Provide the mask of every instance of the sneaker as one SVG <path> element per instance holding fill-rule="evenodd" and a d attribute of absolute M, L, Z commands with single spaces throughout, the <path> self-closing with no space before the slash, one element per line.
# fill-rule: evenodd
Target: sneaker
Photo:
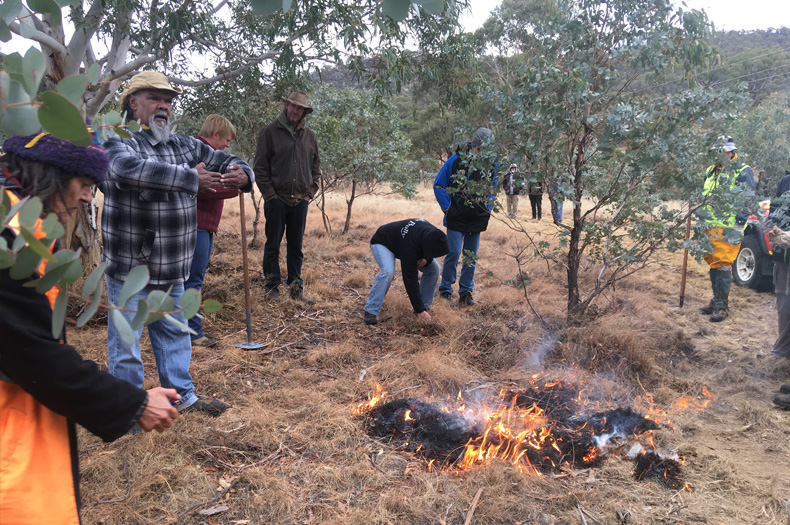
<path fill-rule="evenodd" d="M 459 299 L 459 304 L 461 304 L 469 306 L 473 306 L 478 304 L 478 302 L 473 299 L 471 293 L 469 293 L 462 295 Z"/>
<path fill-rule="evenodd" d="M 315 301 L 306 296 L 301 289 L 296 290 L 292 290 L 290 294 L 291 299 L 303 302 L 309 305 L 313 305 Z"/>
<path fill-rule="evenodd" d="M 364 321 L 366 325 L 377 325 L 378 321 L 376 315 L 369 313 L 366 311 L 364 311 Z"/>
<path fill-rule="evenodd" d="M 440 294 L 440 298 L 445 300 L 449 303 L 452 303 L 452 292 L 441 292 Z"/>
<path fill-rule="evenodd" d="M 192 346 L 198 346 L 208 348 L 212 348 L 217 345 L 217 341 L 214 337 L 210 335 L 205 334 L 198 338 L 192 340 Z"/>
<path fill-rule="evenodd" d="M 279 288 L 274 287 L 276 288 L 267 288 L 265 293 L 265 297 L 267 301 L 274 302 L 280 301 L 279 300 L 280 295 Z"/>
<path fill-rule="evenodd" d="M 786 394 L 785 395 L 781 395 L 774 397 L 773 402 L 778 408 L 786 409 L 790 409 L 790 395 Z"/>
<path fill-rule="evenodd" d="M 781 385 L 779 391 L 783 394 L 790 394 L 790 381 L 789 383 L 785 383 Z"/>
<path fill-rule="evenodd" d="M 201 399 L 199 399 L 194 403 L 185 409 L 184 412 L 193 411 L 203 412 L 212 417 L 216 417 L 226 411 L 229 407 L 228 405 L 218 400 L 205 401 Z"/>
<path fill-rule="evenodd" d="M 714 310 L 714 308 L 712 304 L 708 304 L 708 305 L 702 308 L 700 308 L 699 312 L 705 315 L 709 315 L 713 314 Z"/>
<path fill-rule="evenodd" d="M 728 311 L 725 309 L 716 309 L 710 317 L 709 320 L 712 322 L 720 322 L 724 320 L 728 317 Z"/>

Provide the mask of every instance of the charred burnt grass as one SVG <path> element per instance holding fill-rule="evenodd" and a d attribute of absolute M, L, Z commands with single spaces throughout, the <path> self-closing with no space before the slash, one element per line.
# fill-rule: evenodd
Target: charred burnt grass
<path fill-rule="evenodd" d="M 543 430 L 551 433 L 551 440 L 536 448 L 522 443 L 519 463 L 544 472 L 559 473 L 563 467 L 586 468 L 598 466 L 606 459 L 603 451 L 599 453 L 593 437 L 607 434 L 623 438 L 659 429 L 659 425 L 629 407 L 621 407 L 601 412 L 589 412 L 580 399 L 580 388 L 577 384 L 553 383 L 532 385 L 529 389 L 505 394 L 489 401 L 488 406 L 505 405 L 525 410 L 536 409 L 546 419 L 540 428 L 533 429 L 536 436 Z M 485 434 L 486 428 L 483 422 L 468 419 L 451 405 L 426 403 L 412 398 L 394 400 L 378 405 L 361 416 L 365 430 L 371 436 L 385 438 L 397 449 L 411 452 L 429 461 L 435 461 L 440 467 L 453 466 L 463 457 L 467 444 L 479 444 L 485 438 L 492 448 L 507 448 L 508 444 L 495 433 Z M 665 483 L 673 482 L 680 470 L 678 463 L 677 468 L 663 469 Z M 646 475 L 637 463 L 639 481 Z M 669 459 L 662 464 L 671 465 Z"/>
<path fill-rule="evenodd" d="M 80 435 L 84 523 L 340 523 L 464 523 L 477 490 L 484 489 L 474 513 L 474 523 L 578 523 L 578 501 L 593 509 L 606 523 L 620 505 L 629 508 L 639 523 L 652 523 L 652 514 L 645 507 L 666 497 L 664 485 L 633 482 L 631 462 L 608 461 L 595 469 L 596 481 L 585 471 L 535 477 L 498 461 L 460 474 L 428 469 L 420 454 L 392 446 L 387 438 L 370 437 L 350 408 L 370 395 L 372 382 L 385 384 L 395 399 L 443 399 L 460 391 L 508 389 L 565 417 L 571 408 L 539 399 L 524 388 L 533 373 L 542 370 L 594 384 L 601 397 L 627 403 L 638 394 L 659 388 L 658 401 L 669 403 L 695 380 L 675 382 L 666 362 L 686 362 L 696 354 L 692 344 L 649 301 L 639 296 L 608 306 L 588 325 L 568 326 L 562 320 L 566 292 L 561 281 L 562 269 L 549 276 L 538 263 L 529 268 L 534 282 L 527 290 L 534 305 L 553 328 L 547 331 L 525 303 L 523 290 L 502 283 L 517 271 L 495 240 L 511 234 L 495 225 L 482 238 L 475 297 L 482 309 L 435 303 L 433 324 L 415 324 L 399 277 L 393 283 L 378 327 L 362 324 L 362 308 L 376 269 L 366 244 L 378 224 L 407 215 L 442 222 L 433 202 L 427 205 L 398 202 L 399 210 L 386 212 L 386 201 L 356 210 L 355 241 L 323 235 L 319 215 L 309 216 L 303 277 L 316 305 L 309 307 L 285 297 L 277 304 L 265 301 L 260 276 L 261 247 L 250 250 L 254 341 L 269 345 L 260 351 L 246 352 L 233 345 L 245 339 L 241 257 L 235 235 L 219 235 L 204 289 L 206 297 L 222 299 L 224 311 L 206 316 L 203 328 L 220 339 L 216 349 L 194 349 L 191 371 L 200 396 L 220 398 L 232 407 L 216 420 L 199 414 L 184 414 L 169 432 L 123 437 L 106 445 L 82 430 Z M 70 340 L 87 357 L 106 367 L 106 327 L 99 323 L 84 330 L 70 330 Z M 142 337 L 147 387 L 157 386 L 156 370 L 146 336 Z M 731 467 L 716 467 L 733 491 L 745 489 Z M 228 508 L 210 516 L 197 514 L 220 504 Z M 689 511 L 678 507 L 672 517 L 689 518 Z M 700 288 L 710 285 L 699 276 Z"/>

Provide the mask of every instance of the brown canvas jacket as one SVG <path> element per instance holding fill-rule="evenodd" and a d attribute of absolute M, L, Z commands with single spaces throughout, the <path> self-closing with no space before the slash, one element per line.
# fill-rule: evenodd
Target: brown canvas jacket
<path fill-rule="evenodd" d="M 294 206 L 306 198 L 313 198 L 318 189 L 320 173 L 320 155 L 315 133 L 302 122 L 296 130 L 289 126 L 284 111 L 275 120 L 261 131 L 258 139 L 254 164 L 255 179 L 265 201 L 278 198 L 290 206 Z"/>

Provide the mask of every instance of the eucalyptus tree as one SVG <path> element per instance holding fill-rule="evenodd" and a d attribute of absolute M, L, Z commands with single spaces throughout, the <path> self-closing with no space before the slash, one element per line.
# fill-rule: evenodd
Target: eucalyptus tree
<path fill-rule="evenodd" d="M 317 91 L 313 105 L 316 111 L 311 115 L 309 125 L 316 133 L 321 153 L 322 179 L 320 192 L 316 199 L 321 209 L 327 234 L 331 232 L 331 224 L 325 210 L 324 203 L 328 192 L 343 191 L 346 203 L 346 213 L 342 233 L 346 234 L 350 228 L 353 203 L 362 195 L 385 192 L 393 192 L 409 197 L 414 195 L 419 175 L 416 164 L 407 159 L 411 144 L 400 125 L 396 108 L 386 99 L 377 98 L 374 92 L 350 88 L 340 90 L 329 87 L 322 87 Z"/>
<path fill-rule="evenodd" d="M 495 104 L 494 132 L 503 154 L 528 159 L 526 170 L 547 183 L 556 182 L 559 194 L 570 200 L 573 210 L 570 224 L 560 225 L 559 253 L 551 254 L 546 245 L 538 242 L 534 250 L 545 257 L 554 257 L 566 268 L 568 289 L 568 317 L 579 318 L 599 295 L 622 279 L 647 266 L 658 248 L 689 246 L 699 257 L 706 246 L 701 233 L 707 224 L 702 210 L 692 240 L 683 241 L 684 226 L 691 211 L 688 206 L 669 206 L 670 199 L 702 203 L 703 176 L 714 135 L 725 132 L 721 125 L 730 110 L 737 109 L 742 99 L 727 89 L 702 89 L 695 86 L 693 77 L 708 66 L 717 53 L 708 43 L 712 31 L 704 12 L 675 9 L 667 0 L 612 0 L 603 4 L 597 0 L 505 0 L 487 23 L 496 40 L 491 42 L 508 60 L 509 74 L 492 84 L 486 98 Z M 666 95 L 646 94 L 633 89 L 637 80 L 657 82 L 665 72 L 681 72 L 684 87 Z M 731 199 L 725 190 L 707 199 Z M 583 264 L 592 270 L 592 278 L 580 273 Z M 531 8 L 539 9 L 543 16 L 530 16 Z"/>
<path fill-rule="evenodd" d="M 43 53 L 14 54 L 3 56 L 3 64 L 11 64 L 7 75 L 0 74 L 0 135 L 33 134 L 41 126 L 62 138 L 77 141 L 87 140 L 82 118 L 91 118 L 104 135 L 109 128 L 120 129 L 121 117 L 115 111 L 96 119 L 103 107 L 112 102 L 123 81 L 142 69 L 156 69 L 167 74 L 171 82 L 185 87 L 218 86 L 225 91 L 244 92 L 251 77 L 264 86 L 273 87 L 294 83 L 312 63 L 342 62 L 360 75 L 368 76 L 380 90 L 396 89 L 414 74 L 433 64 L 424 58 L 440 49 L 440 57 L 452 53 L 444 41 L 455 42 L 458 13 L 468 5 L 464 0 L 302 0 L 292 5 L 292 0 L 186 0 L 182 2 L 107 0 L 25 0 L 4 0 L 0 6 L 0 41 L 9 41 L 12 32 L 39 45 Z M 82 235 L 69 238 L 97 261 L 95 213 L 81 213 L 78 230 Z M 42 84 L 48 94 L 39 96 L 30 86 Z M 62 10 L 72 25 L 72 33 L 64 28 Z M 38 119 L 42 111 L 53 118 Z M 68 93 L 67 98 L 49 93 Z M 34 77 L 35 83 L 23 80 Z"/>

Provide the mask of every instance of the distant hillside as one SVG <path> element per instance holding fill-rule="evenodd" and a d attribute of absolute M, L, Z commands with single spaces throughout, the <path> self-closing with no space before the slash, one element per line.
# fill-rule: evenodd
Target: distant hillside
<path fill-rule="evenodd" d="M 758 30 L 750 31 L 726 31 L 718 33 L 713 43 L 717 46 L 725 58 L 733 56 L 750 49 L 758 49 L 773 48 L 777 46 L 785 50 L 790 50 L 790 28 L 786 27 L 782 27 L 777 29 Z"/>

